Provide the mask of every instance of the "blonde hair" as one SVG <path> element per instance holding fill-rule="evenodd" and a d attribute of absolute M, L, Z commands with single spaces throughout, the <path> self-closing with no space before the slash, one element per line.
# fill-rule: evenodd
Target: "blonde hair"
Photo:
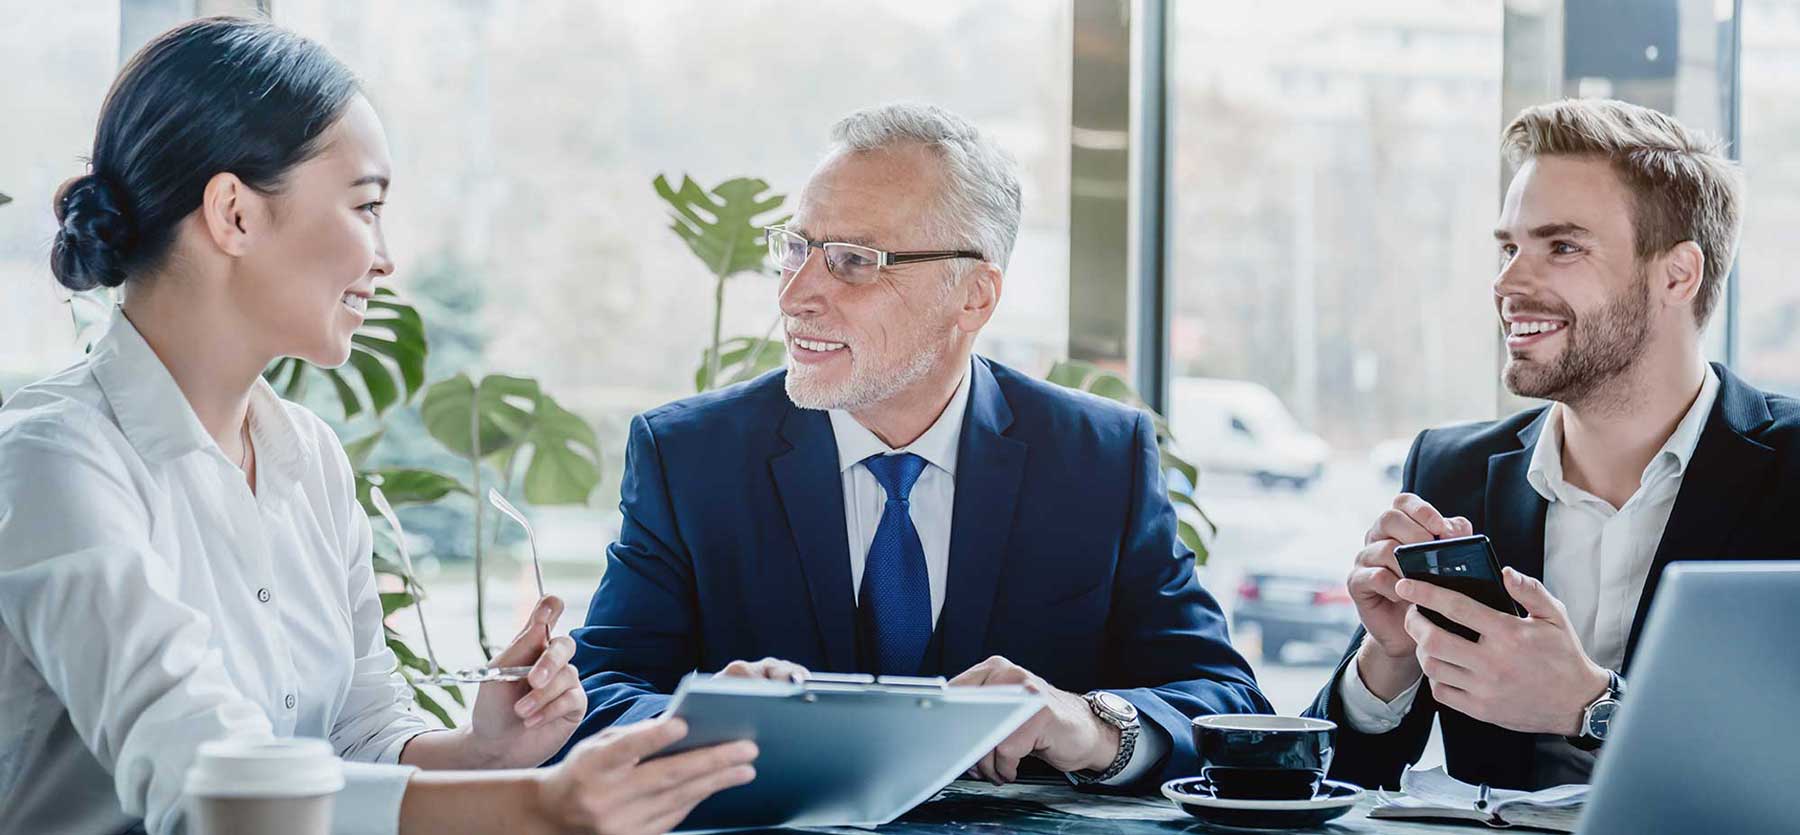
<path fill-rule="evenodd" d="M 1502 149 L 1514 164 L 1542 155 L 1604 157 L 1633 195 L 1632 220 L 1637 258 L 1641 260 L 1662 254 L 1684 241 L 1694 241 L 1704 254 L 1704 271 L 1693 309 L 1696 321 L 1703 328 L 1716 306 L 1733 259 L 1741 226 L 1743 177 L 1738 165 L 1723 155 L 1723 143 L 1707 133 L 1689 130 L 1674 118 L 1654 110 L 1615 100 L 1571 99 L 1527 108 L 1503 132 Z"/>

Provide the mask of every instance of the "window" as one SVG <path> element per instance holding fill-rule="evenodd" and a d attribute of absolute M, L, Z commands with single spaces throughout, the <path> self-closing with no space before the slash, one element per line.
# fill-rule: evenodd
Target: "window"
<path fill-rule="evenodd" d="M 1748 0 L 1743 4 L 1741 71 L 1741 139 L 1739 147 L 1748 184 L 1743 236 L 1738 259 L 1737 368 L 1753 384 L 1792 395 L 1800 395 L 1800 283 L 1795 280 L 1796 265 L 1800 263 L 1800 242 L 1793 230 L 1800 217 L 1800 107 L 1794 100 L 1794 91 L 1800 88 L 1800 5 L 1788 0 Z"/>
<path fill-rule="evenodd" d="M 0 208 L 0 395 L 79 359 L 71 313 L 61 301 L 64 295 L 50 273 L 48 254 L 57 227 L 50 206 L 59 184 L 85 172 L 85 155 L 90 151 L 101 100 L 116 71 L 119 36 L 119 0 L 73 0 L 65 3 L 22 3 L 8 7 L 6 25 L 0 28 L 0 78 L 5 78 L 4 111 L 12 129 L 0 131 L 0 191 L 13 199 Z"/>
<path fill-rule="evenodd" d="M 534 510 L 549 584 L 571 604 L 563 626 L 580 623 L 616 528 L 617 485 L 629 416 L 692 392 L 695 369 L 710 337 L 712 278 L 670 230 L 666 207 L 650 187 L 653 176 L 689 174 L 708 187 L 735 176 L 758 176 L 792 199 L 821 155 L 831 123 L 854 109 L 900 98 L 940 103 L 980 125 L 1021 161 L 1026 213 L 1001 306 L 977 350 L 1032 373 L 1044 374 L 1067 342 L 1069 9 L 1028 0 L 988 4 L 896 2 L 841 4 L 780 0 L 747 3 L 409 2 L 350 4 L 320 0 L 282 0 L 274 6 L 277 21 L 323 42 L 362 76 L 387 130 L 397 173 L 384 221 L 399 268 L 394 282 L 424 307 L 427 322 L 455 333 L 434 343 L 432 380 L 460 371 L 528 374 L 597 427 L 606 456 L 603 485 L 586 510 Z M 466 633 L 435 640 L 455 663 L 473 662 L 473 594 L 465 566 L 446 564 L 432 587 L 434 620 Z M 728 283 L 723 335 L 764 335 L 777 319 L 774 277 L 738 276 Z M 529 602 L 528 568 L 492 583 L 504 604 L 490 607 L 490 624 L 517 622 Z"/>
<path fill-rule="evenodd" d="M 1495 415 L 1498 347 L 1491 302 L 1492 224 L 1499 204 L 1502 14 L 1499 0 L 1390 3 L 1172 4 L 1170 241 L 1172 430 L 1203 471 L 1200 502 L 1221 526 L 1204 579 L 1233 617 L 1233 632 L 1278 710 L 1292 714 L 1310 704 L 1357 623 L 1352 606 L 1337 593 L 1365 531 L 1399 488 L 1394 473 L 1413 433 L 1435 424 Z M 1282 605 L 1278 589 L 1305 605 Z"/>

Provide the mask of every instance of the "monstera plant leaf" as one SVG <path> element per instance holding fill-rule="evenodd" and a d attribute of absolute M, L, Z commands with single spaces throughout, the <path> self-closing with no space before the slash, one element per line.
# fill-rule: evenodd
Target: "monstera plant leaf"
<path fill-rule="evenodd" d="M 696 391 L 704 392 L 710 389 L 751 379 L 765 372 L 782 366 L 786 348 L 782 342 L 768 338 L 738 337 L 726 340 L 720 346 L 717 354 L 718 382 L 716 387 L 713 379 L 714 353 L 710 348 L 705 351 L 695 374 Z"/>
<path fill-rule="evenodd" d="M 331 383 L 342 405 L 345 420 L 367 411 L 379 417 L 393 406 L 409 402 L 424 385 L 428 347 L 422 319 L 415 309 L 385 287 L 376 289 L 363 326 L 353 337 L 351 354 L 346 368 L 322 369 L 295 358 L 278 359 L 263 375 L 287 400 L 301 397 L 313 377 L 322 377 Z"/>
<path fill-rule="evenodd" d="M 1046 377 L 1048 381 L 1065 387 L 1087 392 L 1144 410 L 1151 415 L 1159 450 L 1159 456 L 1164 470 L 1175 470 L 1185 478 L 1185 485 L 1170 482 L 1167 491 L 1170 500 L 1177 510 L 1177 533 L 1182 542 L 1195 553 L 1197 563 L 1204 565 L 1209 555 L 1205 540 L 1194 525 L 1195 521 L 1207 528 L 1209 537 L 1217 533 L 1217 527 L 1195 499 L 1192 491 L 1198 483 L 1198 469 L 1183 457 L 1164 417 L 1151 409 L 1121 375 L 1086 362 L 1066 360 L 1057 363 Z"/>
<path fill-rule="evenodd" d="M 472 491 L 458 480 L 448 475 L 432 470 L 416 468 L 390 468 L 356 472 L 356 486 L 358 499 L 372 519 L 380 519 L 379 510 L 370 502 L 369 491 L 370 486 L 380 486 L 384 495 L 392 506 L 429 504 L 452 494 L 472 495 Z"/>
<path fill-rule="evenodd" d="M 12 202 L 12 198 L 4 193 L 0 193 L 0 205 L 4 205 L 8 203 Z"/>
<path fill-rule="evenodd" d="M 428 432 L 451 452 L 494 462 L 502 472 L 511 472 L 518 462 L 524 461 L 524 499 L 534 505 L 583 504 L 599 482 L 602 457 L 597 438 L 590 425 L 545 394 L 535 379 L 493 374 L 476 383 L 463 373 L 429 387 L 422 404 L 422 417 Z"/>
<path fill-rule="evenodd" d="M 684 174 L 679 188 L 672 187 L 665 176 L 658 175 L 652 183 L 656 191 L 671 207 L 671 227 L 715 276 L 721 278 L 743 272 L 762 272 L 764 263 L 763 227 L 784 222 L 786 217 L 769 217 L 785 200 L 785 195 L 769 194 L 770 185 L 761 179 L 739 178 L 728 180 L 709 191 Z"/>

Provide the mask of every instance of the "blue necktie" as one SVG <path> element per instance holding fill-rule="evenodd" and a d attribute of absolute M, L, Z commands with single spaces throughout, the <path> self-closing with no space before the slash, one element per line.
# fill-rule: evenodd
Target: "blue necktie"
<path fill-rule="evenodd" d="M 909 493 L 926 465 L 925 459 L 911 453 L 872 456 L 862 462 L 885 490 L 886 502 L 865 563 L 859 599 L 859 614 L 867 646 L 873 653 L 877 675 L 917 675 L 932 632 L 930 587 L 922 545 L 909 513 Z"/>

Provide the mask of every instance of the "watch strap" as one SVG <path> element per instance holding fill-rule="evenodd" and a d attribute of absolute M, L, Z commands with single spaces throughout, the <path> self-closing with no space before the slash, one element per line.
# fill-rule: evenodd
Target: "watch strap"
<path fill-rule="evenodd" d="M 1118 728 L 1120 732 L 1120 744 L 1118 753 L 1106 770 L 1099 772 L 1083 771 L 1069 773 L 1070 779 L 1081 785 L 1099 783 L 1112 779 L 1124 771 L 1132 759 L 1141 730 L 1140 720 L 1136 717 L 1126 721 L 1121 721 L 1102 708 L 1094 692 L 1084 696 L 1091 710 L 1103 721 Z"/>

